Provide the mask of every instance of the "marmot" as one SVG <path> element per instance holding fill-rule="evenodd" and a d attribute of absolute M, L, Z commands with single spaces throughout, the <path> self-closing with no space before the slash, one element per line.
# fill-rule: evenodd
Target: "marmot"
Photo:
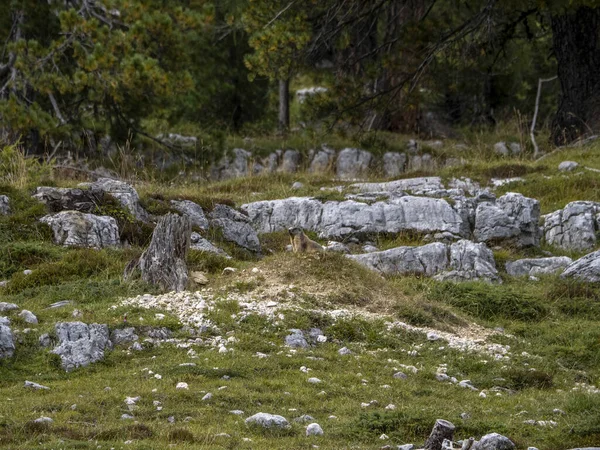
<path fill-rule="evenodd" d="M 315 252 L 320 251 L 324 251 L 324 249 L 321 245 L 314 241 L 310 239 L 306 236 L 301 228 L 296 227 L 292 227 L 288 229 L 290 235 L 290 239 L 292 247 L 294 253 Z"/>

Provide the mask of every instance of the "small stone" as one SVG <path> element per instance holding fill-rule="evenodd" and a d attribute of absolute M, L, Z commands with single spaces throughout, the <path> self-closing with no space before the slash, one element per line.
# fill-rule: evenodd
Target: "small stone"
<path fill-rule="evenodd" d="M 394 372 L 393 378 L 400 379 L 406 379 L 408 378 L 407 375 L 402 372 L 396 372 L 395 374 Z"/>
<path fill-rule="evenodd" d="M 246 419 L 245 423 L 250 425 L 254 424 L 255 425 L 261 426 L 264 428 L 289 428 L 289 422 L 283 417 L 279 415 L 275 415 L 261 412 L 254 415 Z"/>
<path fill-rule="evenodd" d="M 304 184 L 300 182 L 294 182 L 292 185 L 292 189 L 299 190 L 297 189 L 302 189 L 304 186 Z"/>
<path fill-rule="evenodd" d="M 294 419 L 295 422 L 302 423 L 306 423 L 313 422 L 315 419 L 311 416 L 306 414 L 304 415 L 303 415 Z"/>
<path fill-rule="evenodd" d="M 142 351 L 143 349 L 142 345 L 138 342 L 136 340 L 130 347 L 131 350 L 138 351 Z"/>
<path fill-rule="evenodd" d="M 202 401 L 208 401 L 212 399 L 213 398 L 213 394 L 212 393 L 208 393 L 206 394 L 202 397 Z"/>
<path fill-rule="evenodd" d="M 40 384 L 29 381 L 25 381 L 24 386 L 24 387 L 31 388 L 37 390 L 49 390 L 50 388 L 46 386 L 44 386 Z"/>
<path fill-rule="evenodd" d="M 171 423 L 175 423 L 175 417 L 173 416 L 169 416 L 167 419 L 168 422 Z"/>
<path fill-rule="evenodd" d="M 229 413 L 240 416 L 244 415 L 244 411 L 240 410 L 232 410 L 230 411 L 229 412 Z"/>
<path fill-rule="evenodd" d="M 252 268 L 251 272 L 254 274 L 256 274 L 260 273 L 260 271 L 257 267 L 253 267 L 255 268 Z"/>
<path fill-rule="evenodd" d="M 193 282 L 199 285 L 204 285 L 208 284 L 209 281 L 205 273 L 199 271 L 195 271 L 190 273 L 190 277 Z"/>
<path fill-rule="evenodd" d="M 483 391 L 482 391 L 479 393 L 479 397 L 484 398 L 488 397 L 487 396 L 485 392 Z"/>
<path fill-rule="evenodd" d="M 227 267 L 223 269 L 222 274 L 223 275 L 230 275 L 236 272 L 237 270 L 236 268 L 228 267 Z"/>
<path fill-rule="evenodd" d="M 27 269 L 23 271 L 23 274 L 27 276 L 31 275 L 34 272 L 31 270 Z"/>
<path fill-rule="evenodd" d="M 188 390 L 189 388 L 188 384 L 184 382 L 178 382 L 176 386 L 176 389 L 181 390 Z"/>
<path fill-rule="evenodd" d="M 393 404 L 389 404 L 384 408 L 387 410 L 395 410 L 396 408 L 397 407 Z"/>
<path fill-rule="evenodd" d="M 77 409 L 77 405 L 75 404 L 74 404 L 70 406 L 71 410 L 75 411 Z"/>
<path fill-rule="evenodd" d="M 70 305 L 72 302 L 68 300 L 66 300 L 62 301 L 56 302 L 48 306 L 46 309 L 55 309 Z"/>
<path fill-rule="evenodd" d="M 49 424 L 54 422 L 53 419 L 43 416 L 39 418 L 34 420 L 33 422 L 36 423 Z"/>
<path fill-rule="evenodd" d="M 440 337 L 437 333 L 433 332 L 428 332 L 427 335 L 427 339 L 430 341 L 436 341 L 440 339 Z"/>
<path fill-rule="evenodd" d="M 14 304 L 15 303 L 0 302 L 0 312 L 9 312 L 7 311 L 15 310 L 19 308 L 18 305 Z"/>
<path fill-rule="evenodd" d="M 307 381 L 312 384 L 318 384 L 322 382 L 319 378 L 313 377 L 312 377 L 307 380 Z"/>
<path fill-rule="evenodd" d="M 567 172 L 575 170 L 579 165 L 577 162 L 571 161 L 564 161 L 559 164 L 558 169 L 559 171 L 563 172 Z"/>
<path fill-rule="evenodd" d="M 389 438 L 390 437 L 385 434 L 381 434 L 383 435 L 380 435 L 379 439 L 382 440 L 388 440 Z"/>
<path fill-rule="evenodd" d="M 27 310 L 23 310 L 19 313 L 19 317 L 21 317 L 26 323 L 33 324 L 38 324 L 38 320 L 37 318 L 31 311 Z"/>
<path fill-rule="evenodd" d="M 352 354 L 352 351 L 346 347 L 344 347 L 338 350 L 338 354 L 343 355 L 347 355 Z"/>
<path fill-rule="evenodd" d="M 312 423 L 307 426 L 306 431 L 306 436 L 320 436 L 324 434 L 323 430 L 319 424 L 317 423 Z"/>
<path fill-rule="evenodd" d="M 308 343 L 305 338 L 301 330 L 293 329 L 289 331 L 293 332 L 285 338 L 285 343 L 288 347 L 295 348 L 308 348 Z"/>
<path fill-rule="evenodd" d="M 465 412 L 464 412 L 460 414 L 461 419 L 466 420 L 470 419 L 470 417 L 471 417 L 469 413 Z"/>
<path fill-rule="evenodd" d="M 129 414 L 122 414 L 121 416 L 121 420 L 133 420 L 134 418 L 135 417 Z"/>

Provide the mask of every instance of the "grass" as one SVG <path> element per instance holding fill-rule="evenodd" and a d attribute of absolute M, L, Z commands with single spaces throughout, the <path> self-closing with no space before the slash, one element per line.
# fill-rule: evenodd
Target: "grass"
<path fill-rule="evenodd" d="M 416 277 L 382 277 L 337 254 L 295 255 L 284 251 L 289 239 L 285 232 L 262 236 L 264 258 L 259 259 L 237 250 L 216 233 L 205 234 L 235 258 L 231 260 L 191 250 L 188 256 L 189 269 L 205 272 L 209 281 L 203 295 L 215 299 L 206 315 L 215 326 L 189 334 L 171 311 L 120 306 L 120 299 L 157 291 L 139 280 L 123 281 L 123 267 L 142 252 L 151 231 L 133 224 L 115 205 L 103 211 L 119 219 L 131 248 L 98 250 L 70 249 L 54 246 L 48 229 L 36 221 L 47 211 L 29 197 L 36 184 L 70 185 L 73 181 L 60 179 L 42 181 L 37 177 L 26 179 L 20 187 L 2 185 L 0 193 L 10 196 L 14 213 L 0 219 L 0 279 L 11 280 L 6 288 L 0 288 L 0 301 L 12 302 L 37 314 L 39 325 L 25 324 L 16 311 L 7 313 L 17 340 L 15 357 L 0 362 L 0 448 L 116 448 L 249 449 L 357 448 L 376 449 L 388 444 L 424 443 L 437 417 L 454 422 L 457 439 L 497 432 L 507 435 L 521 448 L 556 449 L 596 445 L 600 438 L 600 396 L 579 387 L 600 384 L 600 287 L 547 276 L 536 282 L 511 278 L 502 271 L 505 262 L 516 258 L 541 256 L 541 250 L 525 251 L 507 248 L 495 252 L 504 284 L 491 286 L 483 283 L 450 284 Z M 459 173 L 484 182 L 495 177 L 524 177 L 524 183 L 500 188 L 499 193 L 515 189 L 540 200 L 543 212 L 551 211 L 573 200 L 600 200 L 595 172 L 559 174 L 558 163 L 567 158 L 589 167 L 600 168 L 598 144 L 559 152 L 536 164 L 524 158 L 488 157 L 491 138 L 472 135 L 465 153 L 476 158 Z M 326 176 L 311 176 L 301 172 L 210 183 L 139 184 L 143 204 L 156 215 L 170 211 L 170 199 L 191 199 L 210 211 L 218 202 L 233 205 L 294 195 L 318 196 L 324 200 L 342 200 L 340 193 L 319 190 L 341 184 Z M 133 325 L 140 336 L 145 350 L 135 353 L 123 345 L 107 353 L 104 361 L 67 374 L 61 370 L 56 356 L 38 346 L 39 335 L 52 332 L 56 321 L 106 323 L 111 329 Z M 387 326 L 394 321 L 465 335 L 484 329 L 503 329 L 488 337 L 486 342 L 510 347 L 510 359 L 498 360 L 487 354 L 458 352 L 443 341 L 428 341 L 425 334 Z M 328 341 L 296 352 L 282 345 L 290 328 L 320 328 Z M 291 428 L 280 433 L 245 426 L 244 418 L 258 412 L 279 413 L 290 420 Z M 422 244 L 422 236 L 407 233 L 396 236 L 371 236 L 379 249 Z M 155 346 L 143 340 L 148 326 L 170 328 L 176 341 Z M 487 396 L 434 379 L 440 365 L 445 363 L 448 376 L 469 380 Z M 292 420 L 308 413 L 325 429 L 324 437 L 306 438 L 304 425 Z M 244 301 L 276 302 L 278 310 L 269 318 L 245 309 Z M 270 150 L 299 144 L 255 139 L 252 144 Z M 214 340 L 232 338 L 232 352 L 218 353 Z M 29 391 L 22 386 L 25 379 L 49 386 L 49 391 Z M 556 420 L 555 428 L 525 424 L 525 420 Z M 404 145 L 387 136 L 389 143 L 372 142 L 381 149 Z M 128 396 L 142 397 L 131 412 L 123 399 Z M 50 304 L 64 300 L 72 301 L 66 308 L 47 309 Z M 55 421 L 46 425 L 32 422 L 43 415 Z M 175 390 L 177 382 L 188 382 L 190 390 Z M 344 345 L 354 352 L 349 356 L 337 354 Z M 293 181 L 303 181 L 305 188 L 291 190 Z M 456 169 L 441 171 L 444 177 L 457 176 Z M 408 379 L 393 378 L 396 371 L 406 372 Z M 225 267 L 237 268 L 232 275 L 221 274 Z M 323 383 L 309 384 L 308 377 L 318 377 Z M 135 420 L 121 420 L 121 415 L 132 413 Z M 244 410 L 243 418 L 229 412 L 235 409 Z M 210 401 L 201 400 L 208 391 L 214 395 Z M 402 366 L 416 366 L 416 375 Z M 361 407 L 374 399 L 378 404 Z"/>

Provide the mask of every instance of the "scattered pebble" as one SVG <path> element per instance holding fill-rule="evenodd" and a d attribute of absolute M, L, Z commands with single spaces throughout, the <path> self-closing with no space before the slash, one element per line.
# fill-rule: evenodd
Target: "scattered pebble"
<path fill-rule="evenodd" d="M 178 382 L 176 386 L 176 389 L 184 390 L 188 390 L 189 388 L 188 384 L 184 382 Z"/>
<path fill-rule="evenodd" d="M 312 423 L 307 426 L 306 431 L 306 436 L 320 436 L 324 434 L 323 430 L 319 424 L 317 423 Z"/>

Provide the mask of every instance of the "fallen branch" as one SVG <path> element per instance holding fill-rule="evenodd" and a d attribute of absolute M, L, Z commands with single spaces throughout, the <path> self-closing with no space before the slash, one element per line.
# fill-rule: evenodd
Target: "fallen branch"
<path fill-rule="evenodd" d="M 537 120 L 538 113 L 541 94 L 542 85 L 543 83 L 553 81 L 559 77 L 555 76 L 550 78 L 544 79 L 540 78 L 538 82 L 538 88 L 536 98 L 534 114 L 530 131 L 530 135 L 532 143 L 534 147 L 534 159 L 538 156 L 539 152 L 539 148 L 536 141 L 534 132 Z"/>

